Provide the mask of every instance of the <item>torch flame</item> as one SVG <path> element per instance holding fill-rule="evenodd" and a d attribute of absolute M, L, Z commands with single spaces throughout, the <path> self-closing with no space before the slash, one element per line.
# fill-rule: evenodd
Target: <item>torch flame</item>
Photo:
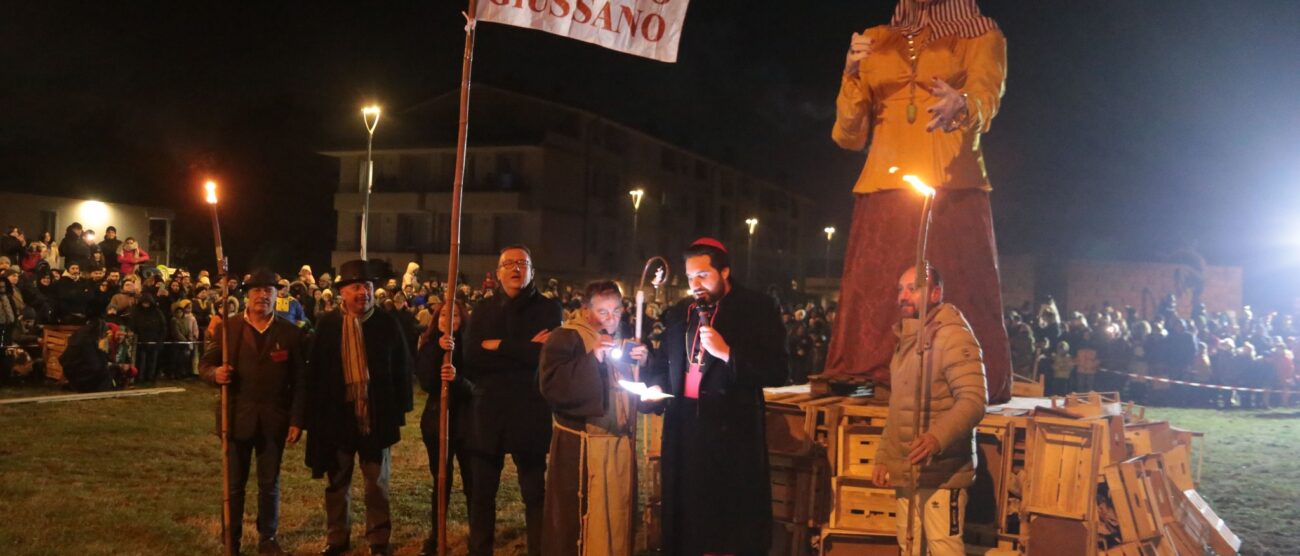
<path fill-rule="evenodd" d="M 215 181 L 208 180 L 204 185 L 204 188 L 206 192 L 206 202 L 213 205 L 217 204 L 217 200 L 216 189 L 217 185 Z"/>
<path fill-rule="evenodd" d="M 918 192 L 924 196 L 931 197 L 936 194 L 936 190 L 917 177 L 911 174 L 902 176 L 902 180 L 908 183 Z"/>

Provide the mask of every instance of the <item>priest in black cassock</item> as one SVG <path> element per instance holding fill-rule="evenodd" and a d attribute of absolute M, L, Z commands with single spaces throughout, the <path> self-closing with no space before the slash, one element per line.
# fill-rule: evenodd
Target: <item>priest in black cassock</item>
<path fill-rule="evenodd" d="M 625 354 L 618 336 L 623 312 L 623 296 L 616 282 L 594 281 L 586 287 L 581 313 L 551 333 L 541 352 L 539 377 L 540 391 L 555 413 L 550 452 L 550 470 L 547 476 L 542 537 L 542 556 L 630 556 L 633 551 L 636 496 L 636 398 L 618 386 L 619 379 L 632 380 L 632 363 L 646 360 L 647 352 L 644 346 L 628 347 Z"/>
<path fill-rule="evenodd" d="M 767 554 L 771 539 L 772 514 L 762 388 L 783 385 L 788 377 L 787 356 L 779 310 L 773 299 L 736 285 L 731 279 L 730 257 L 724 245 L 714 238 L 699 238 L 684 251 L 686 276 L 693 296 L 676 304 L 665 313 L 662 349 L 651 358 L 646 381 L 674 397 L 645 408 L 664 411 L 662 455 L 662 505 L 664 553 L 677 556 L 697 556 L 708 553 L 743 555 Z"/>

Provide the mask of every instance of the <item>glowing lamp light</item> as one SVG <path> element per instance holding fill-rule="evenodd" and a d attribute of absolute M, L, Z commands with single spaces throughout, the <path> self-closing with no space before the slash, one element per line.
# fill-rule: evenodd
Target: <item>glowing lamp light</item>
<path fill-rule="evenodd" d="M 633 198 L 634 211 L 638 210 L 645 192 L 639 188 L 634 190 L 629 191 L 629 195 Z"/>
<path fill-rule="evenodd" d="M 206 202 L 211 205 L 216 205 L 218 201 L 216 191 L 217 185 L 215 181 L 209 180 L 204 184 Z"/>
<path fill-rule="evenodd" d="M 754 235 L 757 226 L 759 222 L 756 217 L 752 217 L 745 220 L 745 224 L 749 227 L 748 228 L 749 235 Z"/>
<path fill-rule="evenodd" d="M 377 105 L 371 105 L 363 108 L 362 110 L 363 120 L 369 133 L 373 134 L 379 120 L 381 113 L 381 108 Z"/>
<path fill-rule="evenodd" d="M 826 235 L 828 241 L 831 241 L 836 230 L 833 226 L 828 226 L 823 229 L 823 231 Z"/>
<path fill-rule="evenodd" d="M 899 171 L 899 167 L 895 166 L 891 166 L 888 170 L 889 175 L 890 174 L 894 174 L 898 172 Z"/>
<path fill-rule="evenodd" d="M 618 347 L 614 347 L 609 352 L 609 356 L 614 360 L 618 360 L 622 358 L 623 354 L 623 350 Z"/>
<path fill-rule="evenodd" d="M 98 227 L 108 220 L 109 209 L 108 205 L 100 201 L 91 200 L 82 202 L 79 207 L 80 220 L 88 226 Z"/>
<path fill-rule="evenodd" d="M 911 185 L 913 189 L 924 196 L 933 197 L 936 193 L 935 189 L 931 187 L 919 178 L 911 174 L 902 176 L 902 180 Z"/>

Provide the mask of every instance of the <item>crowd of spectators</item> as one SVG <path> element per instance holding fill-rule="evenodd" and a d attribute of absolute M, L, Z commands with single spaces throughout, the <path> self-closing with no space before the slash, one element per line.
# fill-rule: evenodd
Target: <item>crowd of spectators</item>
<path fill-rule="evenodd" d="M 20 229 L 12 226 L 0 242 L 0 346 L 6 347 L 0 362 L 0 379 L 43 375 L 40 340 L 42 327 L 52 325 L 86 328 L 69 340 L 70 364 L 108 368 L 111 384 L 96 378 L 87 389 L 195 377 L 196 358 L 214 321 L 219 320 L 221 288 L 205 269 L 195 272 L 158 266 L 134 238 L 119 239 L 110 225 L 98 241 L 95 233 L 74 222 L 57 243 L 48 232 L 30 241 Z M 1272 313 L 1257 316 L 1248 305 L 1238 312 L 1207 313 L 1203 304 L 1192 308 L 1189 318 L 1181 317 L 1172 295 L 1163 301 L 1153 318 L 1143 318 L 1131 307 L 1104 306 L 1063 315 L 1050 297 L 1038 305 L 1007 309 L 1006 318 L 1014 372 L 1024 378 L 1045 381 L 1047 395 L 1092 391 L 1117 391 L 1136 402 L 1217 407 L 1261 407 L 1292 402 L 1287 395 L 1203 388 L 1135 378 L 1157 377 L 1190 382 L 1285 391 L 1296 387 L 1294 355 L 1300 328 L 1291 316 Z M 792 383 L 802 383 L 823 367 L 836 313 L 835 305 L 822 305 L 814 299 L 772 292 L 782 307 Z M 412 262 L 401 275 L 395 273 L 376 289 L 376 305 L 397 315 L 412 350 L 417 349 L 448 284 Z M 280 278 L 276 313 L 309 331 L 322 314 L 338 309 L 330 273 L 316 275 L 306 265 L 294 276 Z M 582 305 L 581 287 L 552 279 L 539 284 L 542 294 L 557 299 L 571 319 Z M 652 350 L 658 348 L 662 327 L 657 320 L 667 303 L 652 298 L 645 306 L 643 339 Z M 490 276 L 476 287 L 461 282 L 458 295 L 472 305 L 497 290 Z M 632 337 L 633 300 L 628 296 L 624 337 Z M 64 367 L 74 388 L 77 370 Z M 237 310 L 241 296 L 233 294 L 231 310 Z M 232 292 L 238 293 L 238 279 L 231 279 Z"/>
<path fill-rule="evenodd" d="M 1292 316 L 1272 312 L 1257 316 L 1249 305 L 1240 310 L 1209 313 L 1203 303 L 1192 307 L 1188 318 L 1183 317 L 1172 294 L 1162 301 L 1153 317 L 1143 319 L 1134 308 L 1108 305 L 1062 315 L 1050 297 L 1036 307 L 1026 306 L 1006 311 L 1014 372 L 1022 377 L 1045 380 L 1047 395 L 1094 391 L 1119 391 L 1124 399 L 1140 403 L 1200 407 L 1260 407 L 1295 403 L 1286 393 L 1237 391 L 1153 380 L 1147 377 L 1195 383 L 1288 392 L 1296 386 L 1295 350 L 1300 330 Z"/>

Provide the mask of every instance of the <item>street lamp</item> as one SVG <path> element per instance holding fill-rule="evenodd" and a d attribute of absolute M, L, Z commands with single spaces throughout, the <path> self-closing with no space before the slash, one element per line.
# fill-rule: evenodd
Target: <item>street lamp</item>
<path fill-rule="evenodd" d="M 823 231 L 826 235 L 827 242 L 826 246 L 825 269 L 825 275 L 829 286 L 829 281 L 831 277 L 830 269 L 831 265 L 831 247 L 833 239 L 833 236 L 836 230 L 833 226 L 828 226 L 823 229 Z"/>
<path fill-rule="evenodd" d="M 367 247 L 370 204 L 370 197 L 373 187 L 373 161 L 372 154 L 374 133 L 382 111 L 378 105 L 371 105 L 362 108 L 363 121 L 368 132 L 366 175 L 366 190 L 365 188 L 360 238 L 360 258 L 368 261 L 368 252 Z"/>
<path fill-rule="evenodd" d="M 752 282 L 753 253 L 754 247 L 753 245 L 756 228 L 759 222 L 757 217 L 750 217 L 744 221 L 748 228 L 747 253 L 746 276 L 746 282 Z"/>

